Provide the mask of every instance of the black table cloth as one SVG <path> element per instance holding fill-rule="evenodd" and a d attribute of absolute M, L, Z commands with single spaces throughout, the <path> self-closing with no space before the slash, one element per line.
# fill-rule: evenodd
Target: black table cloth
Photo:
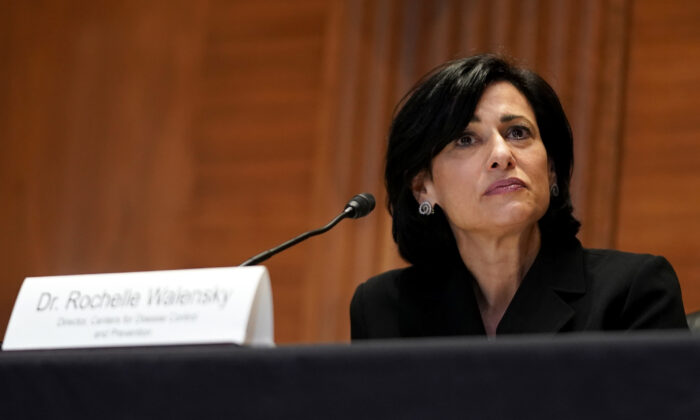
<path fill-rule="evenodd" d="M 284 346 L 276 348 L 249 348 L 224 345 L 202 346 L 0 352 L 0 418 L 232 418 L 466 418 L 483 419 L 700 418 L 700 338 L 686 333 L 649 333 L 632 335 L 574 335 L 555 337 L 527 336 L 491 340 L 467 338 L 383 341 L 346 345 Z"/>

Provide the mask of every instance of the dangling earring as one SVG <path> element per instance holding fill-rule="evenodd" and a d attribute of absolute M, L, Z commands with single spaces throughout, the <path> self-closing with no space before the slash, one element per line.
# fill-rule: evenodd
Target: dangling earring
<path fill-rule="evenodd" d="M 434 209 L 430 202 L 426 200 L 419 204 L 419 214 L 425 216 L 429 215 L 434 214 Z"/>
<path fill-rule="evenodd" d="M 559 190 L 558 184 L 555 182 L 551 185 L 550 189 L 551 195 L 555 197 L 558 197 L 560 191 Z"/>

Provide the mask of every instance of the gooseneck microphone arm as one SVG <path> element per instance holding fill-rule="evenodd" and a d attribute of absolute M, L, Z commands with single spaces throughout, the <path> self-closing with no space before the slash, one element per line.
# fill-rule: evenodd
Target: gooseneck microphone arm
<path fill-rule="evenodd" d="M 240 265 L 243 266 L 255 265 L 288 248 L 311 237 L 324 233 L 329 230 L 342 220 L 348 216 L 348 211 L 345 210 L 324 227 L 306 232 L 292 239 L 285 242 L 278 246 L 265 251 L 247 260 Z"/>
<path fill-rule="evenodd" d="M 366 216 L 374 209 L 375 203 L 374 197 L 368 193 L 363 193 L 355 196 L 347 203 L 345 209 L 337 216 L 326 225 L 324 227 L 306 232 L 273 248 L 267 250 L 243 262 L 240 266 L 246 266 L 255 265 L 292 246 L 309 238 L 326 232 L 332 228 L 342 220 L 346 218 L 358 218 Z"/>

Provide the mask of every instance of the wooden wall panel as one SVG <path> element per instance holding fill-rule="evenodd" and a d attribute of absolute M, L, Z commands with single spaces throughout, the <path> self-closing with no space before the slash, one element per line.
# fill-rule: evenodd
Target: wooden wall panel
<path fill-rule="evenodd" d="M 0 181 L 2 238 L 0 242 L 2 277 L 0 324 L 4 327 L 19 286 L 25 276 L 180 267 L 185 237 L 183 206 L 187 198 L 189 164 L 186 139 L 193 95 L 191 88 L 199 53 L 205 2 L 191 9 L 186 2 L 151 2 L 145 7 L 132 2 L 113 2 L 106 4 L 43 1 L 39 2 L 4 2 L 2 10 L 8 25 L 2 27 L 3 51 L 0 109 L 3 119 L 0 133 L 2 177 Z"/>
<path fill-rule="evenodd" d="M 674 266 L 680 279 L 687 312 L 700 310 L 700 196 L 700 120 L 696 112 L 700 107 L 700 27 L 696 24 L 700 16 L 700 3 L 691 0 L 668 2 L 657 0 L 638 0 L 634 2 L 633 23 L 630 33 L 630 51 L 623 147 L 617 244 L 620 249 L 665 255 Z"/>
<path fill-rule="evenodd" d="M 328 3 L 324 1 L 289 2 L 282 0 L 256 2 L 220 0 L 211 2 L 201 70 L 200 93 L 197 103 L 192 130 L 193 184 L 190 205 L 188 264 L 196 266 L 217 266 L 238 264 L 251 256 L 312 228 L 326 223 L 335 213 L 313 215 L 312 191 L 314 159 L 322 75 L 323 46 L 328 16 Z M 303 327 L 301 320 L 305 304 L 303 299 L 305 268 L 309 262 L 308 247 L 302 244 L 266 262 L 271 274 L 275 309 L 276 338 L 278 342 L 298 341 Z M 342 206 L 342 200 L 336 200 L 336 206 Z"/>
<path fill-rule="evenodd" d="M 335 230 L 269 260 L 275 303 L 276 340 L 282 342 L 348 340 L 348 303 L 356 284 L 373 274 L 402 264 L 391 238 L 382 175 L 386 134 L 395 104 L 423 73 L 449 59 L 486 51 L 503 53 L 541 73 L 558 90 L 575 132 L 574 205 L 585 226 L 580 234 L 585 245 L 666 253 L 679 270 L 690 309 L 700 307 L 692 237 L 697 219 L 691 189 L 698 187 L 692 171 L 694 122 L 683 118 L 695 103 L 697 40 L 697 6 L 686 0 L 677 8 L 663 7 L 661 0 L 436 0 L 287 0 L 130 1 L 54 1 L 18 2 L 0 0 L 0 223 L 0 324 L 4 327 L 21 279 L 35 275 L 235 265 L 264 249 L 332 219 L 351 195 L 368 190 L 376 195 L 379 208 L 366 219 L 342 222 Z M 626 138 L 621 149 L 623 120 Z"/>
<path fill-rule="evenodd" d="M 75 1 L 2 2 L 0 37 L 0 87 L 0 193 L 4 202 L 0 209 L 0 264 L 2 268 L 0 324 L 4 327 L 21 280 L 28 275 L 40 275 L 236 265 L 254 254 L 327 220 L 311 217 L 312 170 L 322 76 L 323 51 L 329 2 L 308 0 L 291 2 L 285 0 L 243 1 L 113 1 L 87 2 Z M 276 310 L 277 341 L 283 342 L 299 340 L 307 249 L 301 246 L 270 261 Z"/>

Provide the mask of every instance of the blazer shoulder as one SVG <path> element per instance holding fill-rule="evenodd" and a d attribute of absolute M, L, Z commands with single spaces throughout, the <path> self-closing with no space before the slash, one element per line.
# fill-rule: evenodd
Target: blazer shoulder
<path fill-rule="evenodd" d="M 583 266 L 587 277 L 594 281 L 599 278 L 605 278 L 609 286 L 616 285 L 620 287 L 631 287 L 637 283 L 648 284 L 664 284 L 673 288 L 678 287 L 678 281 L 675 271 L 667 259 L 661 256 L 604 249 L 583 249 Z"/>
<path fill-rule="evenodd" d="M 593 288 L 591 292 L 596 298 L 605 300 L 617 296 L 621 304 L 623 326 L 629 329 L 646 328 L 686 328 L 684 311 L 679 281 L 673 268 L 666 258 L 657 255 L 633 253 L 614 250 L 584 249 L 584 267 L 589 283 Z"/>
<path fill-rule="evenodd" d="M 607 289 L 627 290 L 636 286 L 650 286 L 654 285 L 675 288 L 679 284 L 676 275 L 671 265 L 664 257 L 648 254 L 634 253 L 615 250 L 601 249 L 583 249 L 583 269 L 590 285 L 601 287 Z"/>
<path fill-rule="evenodd" d="M 585 264 L 592 268 L 600 268 L 621 267 L 619 268 L 634 270 L 647 264 L 658 264 L 670 266 L 668 262 L 664 257 L 650 254 L 628 252 L 609 249 L 591 249 L 583 248 Z"/>
<path fill-rule="evenodd" d="M 396 269 L 379 274 L 370 278 L 358 286 L 353 297 L 353 305 L 361 302 L 365 305 L 370 304 L 373 306 L 379 304 L 385 304 L 398 301 L 399 291 L 399 280 L 410 271 L 410 267 L 406 268 Z"/>
<path fill-rule="evenodd" d="M 398 321 L 400 289 L 399 284 L 401 278 L 411 271 L 411 267 L 391 270 L 372 277 L 358 286 L 355 291 L 350 306 L 351 330 L 351 339 L 378 338 L 388 338 L 398 336 Z"/>

